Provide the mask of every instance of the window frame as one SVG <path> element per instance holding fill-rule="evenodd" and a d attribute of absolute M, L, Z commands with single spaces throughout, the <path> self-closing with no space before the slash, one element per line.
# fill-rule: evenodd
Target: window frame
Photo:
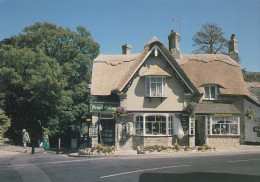
<path fill-rule="evenodd" d="M 166 76 L 145 76 L 145 97 L 152 97 L 159 98 L 166 97 Z M 152 95 L 153 92 L 155 92 L 155 95 Z M 160 93 L 158 95 L 158 89 Z M 161 79 L 161 82 L 158 80 Z M 151 89 L 155 88 L 154 89 L 154 90 Z M 155 82 L 154 80 L 155 78 Z"/>
<path fill-rule="evenodd" d="M 216 136 L 224 136 L 222 135 L 229 136 L 239 136 L 240 134 L 240 117 L 234 116 L 230 116 L 232 117 L 210 117 L 210 120 L 209 125 L 210 123 L 209 131 L 209 135 Z M 234 129 L 236 129 L 236 133 L 232 133 L 232 125 L 234 126 L 235 125 L 237 127 L 233 128 Z M 219 125 L 219 131 L 218 131 L 214 129 L 218 129 L 212 125 Z M 213 133 L 213 131 L 214 130 L 218 133 Z M 225 129 L 227 131 L 228 129 L 228 132 L 225 133 Z M 217 120 L 217 118 L 218 118 L 220 119 Z M 214 121 L 215 118 L 216 120 Z"/>
<path fill-rule="evenodd" d="M 217 100 L 218 90 L 218 89 L 217 85 L 204 85 L 205 94 L 204 95 L 204 100 Z M 215 91 L 214 96 L 215 97 L 212 97 L 212 88 L 214 88 L 214 93 Z M 205 88 L 208 88 L 208 92 L 207 94 L 207 89 Z M 209 95 L 208 96 L 208 97 L 205 96 Z"/>
<path fill-rule="evenodd" d="M 171 136 L 175 135 L 174 126 L 174 115 L 170 114 L 156 113 L 151 113 L 147 114 L 134 114 L 134 135 L 139 136 Z M 152 133 L 147 133 L 146 129 L 148 124 L 154 125 L 157 124 L 158 126 L 159 133 L 157 134 L 153 134 L 153 130 Z M 155 118 L 155 120 L 156 120 L 157 117 L 165 117 L 165 121 L 161 120 L 160 121 L 147 121 L 147 117 L 148 117 L 151 116 Z M 146 128 L 141 131 L 141 134 L 139 128 L 137 127 L 139 122 L 141 120 L 136 118 L 142 118 L 140 117 L 144 118 L 142 120 L 143 127 L 141 128 Z M 160 130 L 161 131 L 165 131 L 165 134 L 161 134 Z M 159 128 L 164 125 L 166 127 L 164 128 Z M 139 130 L 139 132 L 136 131 Z"/>

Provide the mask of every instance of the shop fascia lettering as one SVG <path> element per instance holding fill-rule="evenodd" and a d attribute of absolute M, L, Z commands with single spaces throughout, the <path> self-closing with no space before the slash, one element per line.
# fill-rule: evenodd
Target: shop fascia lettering
<path fill-rule="evenodd" d="M 117 107 L 121 104 L 113 102 L 112 102 L 94 102 L 90 103 L 90 112 L 116 112 Z"/>

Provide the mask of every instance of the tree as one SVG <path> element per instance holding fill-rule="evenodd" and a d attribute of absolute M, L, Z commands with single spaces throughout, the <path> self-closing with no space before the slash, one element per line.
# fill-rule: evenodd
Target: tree
<path fill-rule="evenodd" d="M 192 39 L 193 41 L 193 46 L 197 46 L 198 48 L 194 51 L 193 52 L 197 54 L 201 53 L 208 54 L 214 54 L 226 52 L 227 46 L 228 41 L 223 37 L 224 33 L 221 28 L 214 24 L 207 23 L 207 24 L 202 25 L 202 29 L 194 35 Z"/>
<path fill-rule="evenodd" d="M 9 116 L 12 115 L 12 129 L 11 133 L 15 136 L 21 137 L 19 131 L 24 127 L 36 135 L 45 130 L 49 131 L 49 135 L 65 134 L 74 134 L 78 132 L 81 121 L 88 116 L 89 94 L 88 84 L 91 80 L 92 61 L 99 53 L 99 44 L 93 41 L 90 33 L 83 27 L 78 27 L 76 32 L 46 22 L 44 23 L 35 23 L 34 25 L 26 27 L 21 34 L 1 41 L 0 46 L 0 96 L 3 95 L 4 103 L 4 109 Z"/>
<path fill-rule="evenodd" d="M 6 130 L 7 132 L 9 121 L 10 123 L 10 119 L 5 115 L 3 110 L 0 109 L 0 139 L 3 135 L 4 133 L 5 135 Z"/>

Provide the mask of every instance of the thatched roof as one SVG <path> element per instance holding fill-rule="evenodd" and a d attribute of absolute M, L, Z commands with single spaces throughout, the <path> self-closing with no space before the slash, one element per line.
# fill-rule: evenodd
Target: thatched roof
<path fill-rule="evenodd" d="M 94 60 L 93 65 L 92 77 L 91 94 L 94 95 L 110 95 L 112 91 L 117 83 L 126 72 L 126 71 L 134 62 L 137 58 L 139 54 L 131 54 L 129 55 L 100 55 Z"/>
<path fill-rule="evenodd" d="M 93 62 L 92 80 L 91 91 L 91 95 L 110 95 L 112 91 L 121 91 L 128 82 L 136 72 L 139 68 L 153 46 L 156 45 L 161 49 L 167 58 L 174 67 L 178 73 L 190 88 L 197 92 L 199 91 L 196 88 L 185 74 L 164 44 L 155 37 L 148 42 L 145 46 L 143 51 L 139 54 L 115 55 L 99 55 Z M 169 73 L 164 72 L 162 73 L 162 70 L 157 69 L 155 73 L 155 69 L 152 70 L 154 71 L 150 70 L 154 74 L 163 74 L 164 75 Z"/>
<path fill-rule="evenodd" d="M 215 84 L 219 86 L 220 94 L 235 95 L 248 95 L 247 87 L 244 81 L 242 73 L 239 64 L 229 57 L 229 56 L 221 54 L 182 54 L 182 60 L 178 60 L 178 62 L 184 71 L 191 80 L 196 86 L 199 90 L 202 95 L 205 92 L 203 86 L 209 84 Z"/>
<path fill-rule="evenodd" d="M 158 46 L 174 70 L 175 70 L 176 76 L 180 78 L 190 90 L 192 92 L 198 94 L 204 94 L 204 90 L 203 86 L 207 84 L 214 84 L 219 85 L 220 94 L 237 95 L 248 95 L 247 87 L 244 82 L 242 73 L 239 64 L 226 55 L 218 54 L 182 54 L 180 60 L 175 60 L 171 52 L 166 47 L 166 46 L 155 37 L 145 45 L 143 51 L 139 54 L 115 55 L 99 55 L 93 62 L 91 93 L 93 95 L 109 95 L 114 91 L 122 91 L 123 89 L 140 67 L 147 57 L 154 45 Z M 145 75 L 168 75 L 164 70 L 153 67 L 146 72 Z"/>

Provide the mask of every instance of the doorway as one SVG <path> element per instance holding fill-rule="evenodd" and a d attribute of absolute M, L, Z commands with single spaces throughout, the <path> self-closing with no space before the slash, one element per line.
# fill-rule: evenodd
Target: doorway
<path fill-rule="evenodd" d="M 205 145 L 205 118 L 202 116 L 196 116 L 195 121 L 195 146 L 203 146 L 204 143 Z"/>
<path fill-rule="evenodd" d="M 107 119 L 101 119 L 101 126 L 102 130 L 100 130 L 101 137 L 101 141 L 99 142 L 103 143 L 104 146 L 114 146 L 115 144 L 115 120 Z"/>

